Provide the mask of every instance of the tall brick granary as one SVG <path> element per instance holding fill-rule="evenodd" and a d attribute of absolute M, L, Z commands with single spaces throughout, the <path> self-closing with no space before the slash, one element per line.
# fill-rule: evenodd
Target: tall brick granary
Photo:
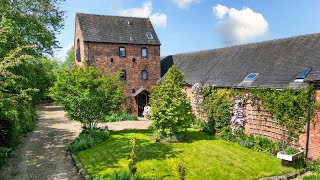
<path fill-rule="evenodd" d="M 151 89 L 160 78 L 160 42 L 149 18 L 140 18 L 113 16 L 97 15 L 77 13 L 76 18 L 74 43 L 76 62 L 79 65 L 91 65 L 95 67 L 109 69 L 111 74 L 121 72 L 121 77 L 124 83 L 125 93 L 131 113 L 142 116 L 144 107 L 149 104 L 149 96 Z"/>

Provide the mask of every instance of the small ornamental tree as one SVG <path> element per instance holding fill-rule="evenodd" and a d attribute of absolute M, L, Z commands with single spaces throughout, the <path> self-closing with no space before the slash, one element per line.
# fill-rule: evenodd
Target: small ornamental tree
<path fill-rule="evenodd" d="M 54 99 L 62 104 L 69 118 L 80 122 L 85 130 L 94 128 L 97 122 L 105 117 L 120 110 L 124 100 L 124 92 L 122 83 L 120 80 L 119 76 L 106 76 L 106 72 L 97 70 L 92 67 L 76 67 L 68 71 L 66 70 L 61 70 L 53 88 L 51 90 Z"/>
<path fill-rule="evenodd" d="M 177 70 L 176 65 L 173 65 L 169 70 L 166 77 L 165 76 L 165 81 L 158 84 L 154 87 L 151 96 L 150 104 L 152 108 L 151 109 L 151 114 L 148 118 L 153 121 L 152 125 L 155 130 L 155 135 L 157 135 L 157 138 L 167 138 L 180 137 L 185 132 L 186 128 L 190 126 L 190 122 L 193 118 L 191 109 L 191 105 L 187 97 L 185 92 L 183 91 L 186 83 L 185 82 L 183 74 Z"/>

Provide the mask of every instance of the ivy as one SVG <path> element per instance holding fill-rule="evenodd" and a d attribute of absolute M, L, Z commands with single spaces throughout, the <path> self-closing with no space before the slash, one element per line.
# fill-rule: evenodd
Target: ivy
<path fill-rule="evenodd" d="M 251 95 L 253 102 L 256 107 L 261 110 L 261 107 L 269 113 L 270 113 L 272 117 L 277 121 L 279 125 L 285 126 L 287 133 L 290 137 L 297 138 L 302 131 L 308 120 L 308 115 L 309 107 L 311 108 L 311 114 L 315 108 L 315 104 L 313 100 L 311 100 L 309 105 L 309 97 L 312 92 L 313 88 L 309 85 L 308 87 L 297 90 L 286 88 L 280 91 L 273 89 L 272 90 L 263 88 L 254 89 L 250 89 L 249 91 Z"/>

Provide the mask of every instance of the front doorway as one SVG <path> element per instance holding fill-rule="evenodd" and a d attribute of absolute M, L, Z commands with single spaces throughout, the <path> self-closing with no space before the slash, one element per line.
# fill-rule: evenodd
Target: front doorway
<path fill-rule="evenodd" d="M 143 116 L 144 107 L 148 105 L 148 95 L 143 93 L 142 93 L 140 94 L 139 94 L 137 98 L 138 106 L 138 115 L 139 117 Z"/>

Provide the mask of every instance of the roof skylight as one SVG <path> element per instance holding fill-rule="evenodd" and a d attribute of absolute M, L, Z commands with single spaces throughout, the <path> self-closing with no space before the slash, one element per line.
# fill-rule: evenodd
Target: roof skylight
<path fill-rule="evenodd" d="M 257 77 L 258 73 L 249 73 L 246 77 L 244 81 L 252 81 Z"/>
<path fill-rule="evenodd" d="M 311 68 L 306 68 L 302 70 L 296 77 L 296 79 L 303 79 L 311 72 Z"/>
<path fill-rule="evenodd" d="M 148 39 L 153 39 L 153 36 L 151 32 L 147 32 L 146 35 Z"/>

